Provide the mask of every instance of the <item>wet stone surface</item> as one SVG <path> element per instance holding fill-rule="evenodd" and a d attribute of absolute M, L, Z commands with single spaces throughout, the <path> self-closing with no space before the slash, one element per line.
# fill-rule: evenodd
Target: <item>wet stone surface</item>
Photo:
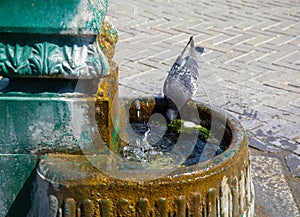
<path fill-rule="evenodd" d="M 253 134 L 249 133 L 248 136 L 248 138 L 249 146 L 256 149 L 269 152 L 278 152 L 280 149 L 276 147 L 275 147 L 271 144 L 263 140 L 261 140 L 257 138 Z"/>
<path fill-rule="evenodd" d="M 300 178 L 300 158 L 299 156 L 294 154 L 291 154 L 287 156 L 286 155 L 285 159 L 288 166 L 290 170 L 290 171 L 294 177 Z"/>
<path fill-rule="evenodd" d="M 294 160 L 300 153 L 300 99 L 299 58 L 299 18 L 298 14 L 299 3 L 292 0 L 277 2 L 269 0 L 241 2 L 230 0 L 225 2 L 220 0 L 208 3 L 204 0 L 172 1 L 161 1 L 159 5 L 154 1 L 145 1 L 141 4 L 134 1 L 121 2 L 116 0 L 111 0 L 110 5 L 112 22 L 120 29 L 119 51 L 115 57 L 120 65 L 120 84 L 121 94 L 128 95 L 156 95 L 161 93 L 163 82 L 172 63 L 176 58 L 177 52 L 191 34 L 195 36 L 195 41 L 206 49 L 204 56 L 205 60 L 200 63 L 200 81 L 203 88 L 198 91 L 196 99 L 217 105 L 228 111 L 240 120 L 247 132 L 250 146 L 257 150 L 260 155 L 282 156 L 278 162 L 281 166 L 277 169 L 282 172 L 286 179 L 275 179 L 275 190 L 288 179 L 295 175 L 299 162 Z M 286 206 L 279 194 L 275 194 L 271 199 L 257 196 L 262 207 L 259 211 L 268 217 L 280 216 L 291 207 Z M 299 195 L 293 195 L 298 204 L 296 210 L 300 208 L 299 192 L 294 188 L 299 188 L 300 178 L 294 178 L 295 185 L 287 185 L 287 192 L 289 187 Z M 281 209 L 278 214 L 270 209 L 271 200 L 281 201 Z M 263 188 L 259 182 L 255 182 L 256 192 L 259 196 Z M 125 21 L 118 18 L 124 16 L 124 11 L 118 8 L 127 9 Z M 254 171 L 256 175 L 260 175 L 259 167 L 253 167 Z M 300 216 L 287 211 L 285 216 Z M 194 8 L 204 8 L 201 13 Z M 153 14 L 154 4 L 156 10 Z M 182 14 L 179 19 L 178 14 Z M 268 168 L 265 173 L 269 173 Z"/>
<path fill-rule="evenodd" d="M 253 181 L 255 188 L 255 198 L 256 208 L 259 209 L 263 207 L 268 216 L 284 217 L 291 216 L 296 217 L 300 215 L 298 208 L 294 201 L 292 193 L 285 178 L 281 168 L 281 162 L 276 158 L 264 156 L 251 156 Z M 257 213 L 256 217 L 261 217 L 266 216 Z"/>

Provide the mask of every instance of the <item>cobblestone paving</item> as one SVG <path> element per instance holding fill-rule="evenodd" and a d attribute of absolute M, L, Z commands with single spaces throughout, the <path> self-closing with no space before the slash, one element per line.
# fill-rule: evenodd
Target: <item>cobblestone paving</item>
<path fill-rule="evenodd" d="M 200 58 L 201 78 L 201 84 L 196 99 L 214 104 L 228 111 L 239 119 L 249 135 L 249 141 L 252 155 L 271 155 L 279 159 L 287 180 L 299 207 L 300 193 L 300 79 L 300 0 L 275 1 L 267 0 L 230 0 L 226 1 L 220 0 L 207 1 L 201 0 L 128 0 L 124 1 L 110 0 L 109 18 L 119 31 L 119 40 L 116 51 L 115 59 L 120 67 L 120 96 L 132 96 L 157 95 L 161 94 L 163 83 L 172 64 L 186 43 L 190 35 L 194 35 L 196 44 L 205 47 L 205 54 Z"/>

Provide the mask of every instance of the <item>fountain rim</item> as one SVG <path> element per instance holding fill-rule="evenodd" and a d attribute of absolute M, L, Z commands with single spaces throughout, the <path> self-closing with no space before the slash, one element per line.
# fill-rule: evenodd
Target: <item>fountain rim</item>
<path fill-rule="evenodd" d="M 201 102 L 197 100 L 193 100 L 196 104 L 199 110 L 199 106 L 207 108 L 211 111 L 216 112 L 218 116 L 225 119 L 226 126 L 231 132 L 231 139 L 228 147 L 225 151 L 218 155 L 210 159 L 205 161 L 198 164 L 193 165 L 180 168 L 178 170 L 175 170 L 176 172 L 179 170 L 183 175 L 190 175 L 194 173 L 189 171 L 191 168 L 195 170 L 197 174 L 203 172 L 210 171 L 211 176 L 214 169 L 215 170 L 219 170 L 219 168 L 225 168 L 225 166 L 229 164 L 234 163 L 234 159 L 240 157 L 239 153 L 240 153 L 242 148 L 247 145 L 247 136 L 242 126 L 235 117 L 221 109 L 215 106 L 209 105 L 205 103 Z"/>
<path fill-rule="evenodd" d="M 180 167 L 175 169 L 167 175 L 156 179 L 159 180 L 161 185 L 165 181 L 167 182 L 171 180 L 173 183 L 177 181 L 177 177 L 179 182 L 183 178 L 187 180 L 191 179 L 204 178 L 219 173 L 220 170 L 224 170 L 228 167 L 232 166 L 238 158 L 242 157 L 240 153 L 247 147 L 247 136 L 245 131 L 242 126 L 235 117 L 224 110 L 212 105 L 192 99 L 191 102 L 195 103 L 199 112 L 200 109 L 213 113 L 220 119 L 221 118 L 225 120 L 226 128 L 230 129 L 231 135 L 231 139 L 228 147 L 225 151 L 218 155 L 210 159 L 194 165 Z M 160 96 L 153 97 L 143 97 L 139 98 L 147 101 L 152 100 L 161 100 L 164 98 Z M 151 181 L 148 180 L 142 181 L 135 180 L 136 182 L 141 183 L 152 183 L 155 179 Z M 120 99 L 125 99 L 131 101 L 137 100 L 134 98 L 123 97 Z M 135 181 L 133 180 L 127 180 L 130 181 Z"/>
<path fill-rule="evenodd" d="M 90 165 L 86 165 L 93 158 L 98 158 L 97 155 L 91 155 L 73 156 L 78 159 L 83 157 L 87 160 L 81 169 L 77 168 L 82 172 L 82 175 L 79 182 L 94 184 L 101 180 L 105 183 L 108 184 L 113 182 L 121 186 L 125 185 L 128 186 L 134 185 L 143 186 L 151 185 L 155 184 L 164 185 L 171 183 L 175 184 L 185 180 L 185 182 L 192 182 L 214 176 L 233 167 L 239 167 L 243 165 L 235 165 L 235 162 L 240 162 L 242 157 L 243 158 L 247 159 L 248 154 L 247 137 L 245 132 L 241 125 L 236 118 L 227 112 L 216 107 L 196 100 L 193 100 L 197 107 L 198 111 L 202 111 L 209 115 L 215 115 L 216 120 L 223 119 L 226 127 L 230 131 L 231 135 L 229 146 L 224 152 L 208 160 L 193 165 L 174 168 L 167 172 L 165 171 L 155 172 L 149 175 L 149 171 L 138 170 L 134 171 L 127 171 L 128 173 L 125 177 L 123 172 L 107 172 L 96 169 Z M 163 98 L 159 97 L 140 97 L 146 102 L 151 103 Z M 48 174 L 40 170 L 43 166 L 43 159 L 40 163 L 38 171 L 42 177 L 49 179 Z M 68 183 L 72 185 L 73 178 L 69 179 L 68 177 L 63 178 L 59 181 L 57 180 L 53 182 L 62 182 L 66 184 Z M 68 159 L 70 158 L 64 158 L 62 154 L 47 155 L 56 162 L 55 158 Z M 128 102 L 132 102 L 136 99 L 124 97 Z M 145 180 L 138 177 L 147 177 Z M 86 166 L 91 169 L 86 170 Z M 128 174 L 132 174 L 133 176 L 127 176 Z"/>

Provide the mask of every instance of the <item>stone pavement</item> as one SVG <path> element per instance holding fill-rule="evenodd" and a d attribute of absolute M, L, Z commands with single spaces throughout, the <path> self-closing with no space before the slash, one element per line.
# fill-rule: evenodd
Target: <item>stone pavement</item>
<path fill-rule="evenodd" d="M 300 198 L 300 23 L 300 0 L 275 1 L 267 0 L 215 0 L 211 1 L 199 0 L 128 0 L 124 1 L 110 0 L 108 18 L 116 27 L 119 31 L 119 40 L 116 50 L 115 61 L 119 64 L 120 90 L 120 96 L 137 96 L 157 95 L 161 94 L 163 83 L 172 64 L 185 45 L 190 35 L 194 35 L 196 44 L 205 47 L 205 54 L 199 60 L 201 71 L 201 84 L 196 99 L 213 104 L 226 110 L 238 118 L 248 133 L 251 156 L 256 197 L 256 216 L 292 217 L 299 216 Z"/>

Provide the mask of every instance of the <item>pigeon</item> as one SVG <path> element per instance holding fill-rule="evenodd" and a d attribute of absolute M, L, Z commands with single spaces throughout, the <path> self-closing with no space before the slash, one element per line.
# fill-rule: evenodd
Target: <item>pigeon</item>
<path fill-rule="evenodd" d="M 1 91 L 7 87 L 9 83 L 9 79 L 5 77 L 0 76 L 0 91 Z"/>
<path fill-rule="evenodd" d="M 197 91 L 199 83 L 199 69 L 196 58 L 197 53 L 203 54 L 204 48 L 200 47 L 195 47 L 194 43 L 193 36 L 191 36 L 189 41 L 186 45 L 182 52 L 177 58 L 170 71 L 164 83 L 163 91 L 164 95 L 164 99 L 168 107 L 166 113 L 167 122 L 171 123 L 176 118 L 179 111 L 195 94 Z M 190 48 L 188 53 L 184 58 L 184 53 L 190 44 Z"/>

